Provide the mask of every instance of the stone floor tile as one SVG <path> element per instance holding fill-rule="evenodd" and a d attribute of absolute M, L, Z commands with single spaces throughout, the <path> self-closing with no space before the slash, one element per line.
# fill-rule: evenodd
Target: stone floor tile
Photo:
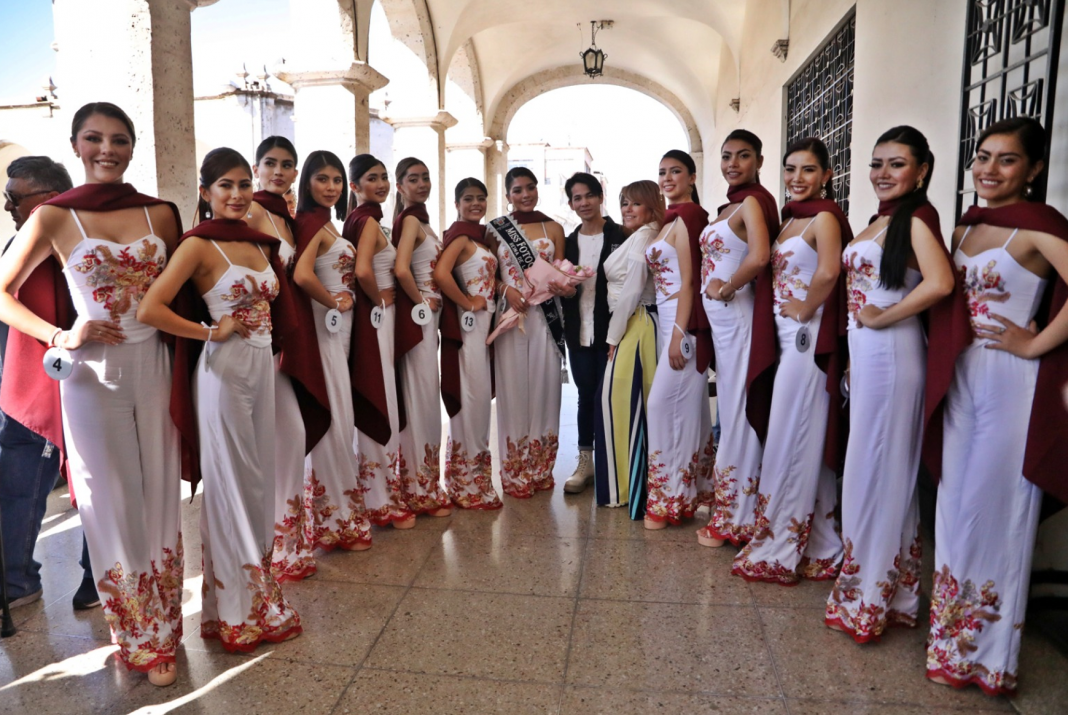
<path fill-rule="evenodd" d="M 375 713 L 402 713 L 410 715 L 542 715 L 556 712 L 560 695 L 560 686 L 546 684 L 477 679 L 466 677 L 442 676 L 370 669 L 364 668 L 358 674 L 344 695 L 335 711 L 336 715 Z"/>
<path fill-rule="evenodd" d="M 582 538 L 550 538 L 530 536 L 465 533 L 449 531 L 445 534 L 416 578 L 414 585 L 420 587 L 568 597 L 574 597 L 577 592 L 586 540 Z"/>
<path fill-rule="evenodd" d="M 664 692 L 612 690 L 602 688 L 567 687 L 560 715 L 619 715 L 623 713 L 661 713 L 672 715 L 683 713 L 697 715 L 787 715 L 786 707 L 782 699 L 727 697 L 705 694 L 687 694 Z"/>
<path fill-rule="evenodd" d="M 754 603 L 759 606 L 773 607 L 817 609 L 822 612 L 824 610 L 835 581 L 821 581 L 803 580 L 796 585 L 788 587 L 777 584 L 761 582 L 752 582 L 750 586 Z"/>
<path fill-rule="evenodd" d="M 696 542 L 619 540 L 615 539 L 595 539 L 590 541 L 580 596 L 588 598 L 715 604 L 750 604 L 751 598 L 748 584 L 744 580 L 730 576 L 730 555 L 726 551 L 701 548 Z"/>
<path fill-rule="evenodd" d="M 355 667 L 361 664 L 406 591 L 403 587 L 328 582 L 314 583 L 310 580 L 284 585 L 286 596 L 301 618 L 303 633 L 297 638 L 277 644 L 260 645 L 252 655 L 270 650 L 278 658 L 303 662 Z M 184 648 L 221 653 L 227 652 L 217 639 L 201 639 L 198 630 L 184 644 Z"/>
<path fill-rule="evenodd" d="M 1023 639 L 1018 669 L 1019 679 L 1018 693 L 1011 701 L 1018 712 L 1024 715 L 1051 715 L 1068 712 L 1068 658 L 1057 648 L 1049 637 L 1033 628 L 1027 628 Z"/>
<path fill-rule="evenodd" d="M 933 713 L 948 715 L 965 715 L 965 713 L 981 713 L 1004 712 L 1004 708 L 995 705 L 993 710 L 983 708 L 979 706 L 967 706 L 959 708 L 940 706 L 933 708 L 929 706 L 857 701 L 805 700 L 795 700 L 787 699 L 790 715 L 929 715 Z"/>
<path fill-rule="evenodd" d="M 69 714 L 107 712 L 124 693 L 139 684 L 147 676 L 127 670 L 117 657 L 118 647 L 90 639 L 76 638 L 48 633 L 21 631 L 13 637 L 0 641 L 0 714 L 24 715 Z"/>
<path fill-rule="evenodd" d="M 574 599 L 412 588 L 406 595 L 365 662 L 366 667 L 446 675 L 460 675 L 554 683 L 562 682 L 569 631 L 575 603 Z"/>
<path fill-rule="evenodd" d="M 562 480 L 558 478 L 554 492 L 539 492 L 529 499 L 518 499 L 508 496 L 503 497 L 505 506 L 501 509 L 492 511 L 470 510 L 457 510 L 451 518 L 450 531 L 469 532 L 473 530 L 488 531 L 509 535 L 518 534 L 571 538 L 585 536 L 589 527 L 591 493 L 565 497 L 562 491 Z"/>
<path fill-rule="evenodd" d="M 908 704 L 932 708 L 995 708 L 1011 712 L 1011 707 L 1005 699 L 991 699 L 975 688 L 958 690 L 932 683 L 925 678 L 925 643 L 927 628 L 891 629 L 879 643 L 860 645 L 844 634 L 825 627 L 821 614 L 811 609 L 789 609 L 757 608 L 771 649 L 786 698 L 807 699 L 854 700 L 867 702 Z"/>
<path fill-rule="evenodd" d="M 316 551 L 317 574 L 308 580 L 308 584 L 320 581 L 340 581 L 352 583 L 405 586 L 410 585 L 432 549 L 439 543 L 442 534 L 435 530 L 422 530 L 418 528 L 412 530 L 376 529 L 372 537 L 373 547 L 367 551 L 353 552 L 338 549 L 328 553 Z"/>
<path fill-rule="evenodd" d="M 708 522 L 708 511 L 701 511 L 695 518 L 684 520 L 680 526 L 671 526 L 657 530 L 648 530 L 644 528 L 643 520 L 631 520 L 627 507 L 617 508 L 600 507 L 594 506 L 590 523 L 590 537 L 601 539 L 619 539 L 684 542 L 698 546 L 696 531 Z M 728 545 L 725 550 L 732 552 L 737 551 Z M 593 492 L 592 486 L 587 490 Z"/>
<path fill-rule="evenodd" d="M 567 675 L 567 684 L 650 690 L 665 690 L 770 697 L 780 696 L 770 658 L 762 638 L 756 614 L 751 607 L 583 600 L 576 615 Z"/>
<path fill-rule="evenodd" d="M 144 681 L 119 700 L 120 709 L 114 709 L 110 712 L 134 715 L 152 715 L 164 712 L 180 715 L 241 715 L 249 712 L 258 715 L 282 715 L 330 713 L 356 672 L 353 668 L 297 663 L 274 657 L 269 649 L 248 656 L 180 649 L 178 655 L 179 678 L 174 685 L 160 689 Z"/>

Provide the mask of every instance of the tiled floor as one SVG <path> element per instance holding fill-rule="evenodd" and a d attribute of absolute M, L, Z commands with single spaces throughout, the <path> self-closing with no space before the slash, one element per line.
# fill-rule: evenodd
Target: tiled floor
<path fill-rule="evenodd" d="M 79 581 L 80 527 L 61 489 L 53 494 L 36 556 L 44 562 L 45 599 L 15 612 L 19 635 L 0 642 L 0 712 L 27 715 L 94 713 L 282 713 L 508 713 L 791 713 L 795 714 L 991 712 L 1058 713 L 1068 712 L 1068 660 L 1040 632 L 1025 633 L 1020 694 L 1011 701 L 934 685 L 923 678 L 925 630 L 893 631 L 878 645 L 860 646 L 822 626 L 822 609 L 830 584 L 804 583 L 793 589 L 747 583 L 728 574 L 731 551 L 699 548 L 692 533 L 700 523 L 649 533 L 619 510 L 597 509 L 591 493 L 565 498 L 559 488 L 526 501 L 508 498 L 502 512 L 459 512 L 446 519 L 421 518 L 415 531 L 376 530 L 370 552 L 325 554 L 315 577 L 286 589 L 306 625 L 302 637 L 246 655 L 227 655 L 216 642 L 199 639 L 199 501 L 183 503 L 186 550 L 186 638 L 178 656 L 180 675 L 176 686 L 159 690 L 118 663 L 100 610 L 74 614 L 69 601 Z M 562 449 L 557 472 L 561 484 L 574 463 L 574 448 Z M 560 443 L 574 444 L 572 418 Z"/>

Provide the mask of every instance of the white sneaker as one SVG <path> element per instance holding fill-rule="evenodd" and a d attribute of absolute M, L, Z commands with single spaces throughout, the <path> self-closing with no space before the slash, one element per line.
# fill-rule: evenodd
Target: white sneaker
<path fill-rule="evenodd" d="M 579 453 L 578 464 L 573 474 L 565 481 L 564 488 L 565 493 L 577 494 L 582 492 L 594 477 L 593 454 L 591 450 L 581 450 Z"/>

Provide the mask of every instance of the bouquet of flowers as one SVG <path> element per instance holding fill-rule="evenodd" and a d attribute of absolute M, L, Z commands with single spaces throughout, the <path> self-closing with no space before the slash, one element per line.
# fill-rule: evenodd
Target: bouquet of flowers
<path fill-rule="evenodd" d="M 551 264 L 539 257 L 524 273 L 524 283 L 523 296 L 528 306 L 532 307 L 552 298 L 561 290 L 572 289 L 578 284 L 595 276 L 597 272 L 591 268 L 573 264 L 565 259 L 557 259 Z M 499 318 L 496 329 L 487 337 L 487 345 L 491 344 L 500 334 L 517 326 L 524 331 L 524 315 L 510 308 Z"/>

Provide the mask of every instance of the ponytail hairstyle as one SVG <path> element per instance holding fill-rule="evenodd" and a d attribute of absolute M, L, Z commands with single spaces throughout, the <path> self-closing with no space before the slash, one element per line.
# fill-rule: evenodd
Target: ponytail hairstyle
<path fill-rule="evenodd" d="M 136 145 L 136 135 L 133 123 L 129 116 L 118 106 L 109 102 L 93 102 L 84 105 L 75 112 L 72 121 L 72 127 L 70 140 L 72 144 L 76 143 L 78 133 L 89 118 L 95 115 L 102 115 L 120 121 L 130 133 L 131 147 Z"/>
<path fill-rule="evenodd" d="M 349 182 L 354 183 L 358 183 L 361 178 L 372 169 L 379 165 L 385 168 L 385 164 L 372 155 L 366 153 L 357 155 L 349 162 Z M 348 211 L 349 213 L 357 207 L 358 199 L 354 191 L 350 191 L 348 198 Z"/>
<path fill-rule="evenodd" d="M 236 168 L 243 168 L 251 182 L 252 176 L 252 171 L 249 164 L 242 154 L 232 148 L 221 147 L 212 150 L 204 157 L 199 174 L 199 185 L 201 189 L 207 189 L 226 174 Z M 204 200 L 198 190 L 198 200 L 196 213 L 201 221 L 211 217 L 211 210 L 210 203 Z"/>
<path fill-rule="evenodd" d="M 753 149 L 757 156 L 758 160 L 762 158 L 762 142 L 759 137 L 752 132 L 744 129 L 736 129 L 729 133 L 721 145 L 721 149 L 727 143 L 731 141 L 740 141 L 748 145 Z M 756 184 L 760 185 L 759 166 L 755 179 Z"/>
<path fill-rule="evenodd" d="M 1025 194 L 1025 201 L 1045 202 L 1047 189 L 1048 165 L 1046 158 L 1047 136 L 1046 131 L 1038 121 L 1030 117 L 1015 117 L 993 123 L 982 132 L 976 144 L 977 151 L 988 138 L 995 135 L 1014 135 L 1020 143 L 1032 167 L 1043 161 L 1044 167 L 1029 185 L 1031 189 L 1030 195 Z"/>
<path fill-rule="evenodd" d="M 258 145 L 255 155 L 255 162 L 257 166 L 269 151 L 276 148 L 280 148 L 291 154 L 295 165 L 299 159 L 295 148 L 292 142 L 288 139 L 284 137 L 275 135 L 266 138 Z"/>
<path fill-rule="evenodd" d="M 830 161 L 829 152 L 824 142 L 817 137 L 812 136 L 800 139 L 789 145 L 783 157 L 783 167 L 791 154 L 798 152 L 809 152 L 814 155 L 821 169 L 825 172 L 830 168 Z M 835 199 L 832 176 L 832 182 L 828 182 L 824 187 L 827 199 Z"/>
<path fill-rule="evenodd" d="M 889 129 L 877 139 L 876 146 L 887 143 L 898 143 L 908 147 L 918 166 L 928 164 L 928 171 L 923 184 L 901 198 L 900 203 L 891 217 L 886 233 L 880 267 L 880 284 L 887 289 L 899 289 L 904 287 L 908 259 L 913 256 L 911 222 L 914 213 L 919 207 L 928 202 L 927 192 L 934 167 L 934 156 L 924 135 L 916 129 L 906 124 Z"/>
<path fill-rule="evenodd" d="M 404 200 L 399 187 L 404 179 L 414 166 L 427 166 L 423 161 L 413 157 L 408 157 L 401 160 L 397 165 L 395 173 L 395 183 L 397 190 L 396 192 L 393 218 L 394 223 L 405 208 Z"/>
<path fill-rule="evenodd" d="M 297 193 L 298 198 L 297 205 L 297 212 L 309 211 L 320 206 L 313 197 L 311 190 L 311 183 L 315 175 L 325 166 L 330 166 L 334 168 L 340 173 L 343 185 L 347 186 L 346 170 L 344 165 L 338 157 L 330 151 L 322 150 L 316 150 L 309 154 L 300 172 Z M 348 193 L 343 190 L 335 207 L 335 215 L 339 221 L 347 217 Z"/>
<path fill-rule="evenodd" d="M 691 155 L 686 152 L 681 150 L 673 149 L 664 154 L 661 160 L 670 158 L 683 164 L 693 177 L 697 175 L 696 165 Z M 691 189 L 691 199 L 695 204 L 700 205 L 699 197 L 695 182 Z"/>

